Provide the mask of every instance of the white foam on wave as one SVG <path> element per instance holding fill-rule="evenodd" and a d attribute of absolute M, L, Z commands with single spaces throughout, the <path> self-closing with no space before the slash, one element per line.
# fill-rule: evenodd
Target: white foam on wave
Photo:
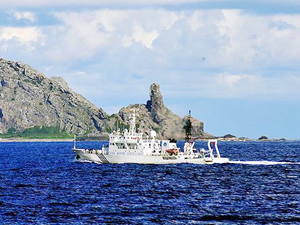
<path fill-rule="evenodd" d="M 74 159 L 74 162 L 87 163 L 94 163 L 92 161 L 83 159 Z"/>
<path fill-rule="evenodd" d="M 283 162 L 269 161 L 230 161 L 229 163 L 237 164 L 241 164 L 256 165 L 271 165 L 286 164 L 300 164 L 300 163 L 287 162 Z"/>

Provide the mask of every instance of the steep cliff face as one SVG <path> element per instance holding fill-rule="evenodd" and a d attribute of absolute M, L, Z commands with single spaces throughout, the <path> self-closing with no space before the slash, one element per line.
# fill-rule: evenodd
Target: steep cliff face
<path fill-rule="evenodd" d="M 74 134 L 85 135 L 83 134 L 100 135 L 106 135 L 117 127 L 128 126 L 130 116 L 133 111 L 137 112 L 137 128 L 148 135 L 153 128 L 158 134 L 158 136 L 168 138 L 184 138 L 185 134 L 183 129 L 186 119 L 178 116 L 171 112 L 164 104 L 162 95 L 158 84 L 152 84 L 150 88 L 150 100 L 145 104 L 140 104 L 130 105 L 121 109 L 118 113 L 110 116 L 101 109 L 92 104 L 82 96 L 71 90 L 63 79 L 59 77 L 48 78 L 44 75 L 31 67 L 20 62 L 16 62 L 0 59 L 0 134 L 6 133 L 11 129 L 18 131 L 22 131 L 35 126 L 58 127 L 63 131 Z M 192 136 L 203 136 L 203 122 L 192 118 L 193 125 Z"/>
<path fill-rule="evenodd" d="M 160 85 L 153 83 L 150 88 L 150 100 L 148 100 L 146 104 L 142 104 L 130 105 L 121 109 L 118 114 L 118 118 L 124 123 L 127 124 L 129 120 L 130 115 L 133 111 L 137 111 L 137 122 L 139 130 L 149 134 L 149 131 L 153 129 L 157 132 L 160 137 L 169 138 L 174 138 L 181 139 L 185 137 L 184 124 L 185 126 L 186 118 L 182 118 L 176 115 L 169 109 L 165 105 L 163 101 L 163 97 L 160 91 Z M 194 118 L 191 118 L 192 126 L 192 137 L 198 137 L 203 136 L 203 122 L 200 121 Z"/>
<path fill-rule="evenodd" d="M 98 134 L 102 133 L 106 125 L 107 114 L 103 110 L 98 108 L 83 97 L 70 89 L 65 81 L 61 78 L 57 78 L 49 79 L 39 72 L 27 65 L 17 62 L 7 61 L 0 58 L 0 133 L 6 133 L 10 128 L 14 128 L 17 132 L 35 126 L 57 126 L 69 133 L 83 134 L 87 133 Z"/>

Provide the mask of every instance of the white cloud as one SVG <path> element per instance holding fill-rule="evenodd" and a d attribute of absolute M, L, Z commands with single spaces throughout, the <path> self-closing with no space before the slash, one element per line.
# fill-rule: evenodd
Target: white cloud
<path fill-rule="evenodd" d="M 168 30 L 171 29 L 174 24 L 180 20 L 185 18 L 185 14 L 182 12 L 173 12 L 161 10 L 158 10 L 157 9 L 155 18 L 151 18 L 153 19 L 153 23 L 160 26 L 164 29 Z M 147 13 L 151 14 L 151 11 Z M 158 21 L 156 21 L 156 19 L 157 18 Z"/>
<path fill-rule="evenodd" d="M 250 75 L 225 74 L 220 74 L 215 76 L 215 78 L 210 80 L 215 87 L 215 97 L 220 98 L 244 98 L 251 97 L 256 96 L 255 90 L 260 79 L 258 76 Z"/>
<path fill-rule="evenodd" d="M 32 12 L 14 12 L 13 15 L 17 20 L 27 20 L 32 23 L 35 21 L 35 14 Z"/>
<path fill-rule="evenodd" d="M 300 60 L 299 40 L 298 42 L 296 38 L 300 33 L 300 27 L 298 22 L 291 22 L 300 20 L 300 16 L 296 14 L 292 16 L 279 15 L 273 16 L 257 16 L 246 14 L 242 11 L 230 10 L 222 10 L 223 19 L 217 21 L 218 25 L 220 37 L 219 41 L 223 41 L 222 45 L 218 48 L 215 60 L 211 65 L 214 67 L 220 65 L 227 69 L 234 70 L 245 69 L 243 70 L 256 69 L 263 69 L 281 66 L 281 67 L 290 66 L 291 64 L 295 65 L 294 60 Z M 280 23 L 281 29 L 277 28 Z M 282 29 L 283 24 L 286 26 Z"/>
<path fill-rule="evenodd" d="M 191 16 L 186 19 L 188 24 L 193 32 L 194 31 L 195 31 L 202 27 L 203 23 L 204 23 L 203 18 L 203 13 L 199 11 L 195 11 Z"/>
<path fill-rule="evenodd" d="M 295 62 L 300 60 L 300 42 L 296 39 L 300 34 L 300 26 L 296 21 L 300 21 L 299 15 L 256 16 L 247 14 L 240 10 L 216 10 L 206 11 L 196 10 L 192 12 L 172 12 L 161 10 L 102 10 L 93 12 L 59 14 L 58 18 L 64 22 L 60 32 L 64 44 L 59 46 L 57 54 L 63 55 L 70 50 L 69 57 L 73 58 L 88 52 L 90 58 L 100 54 L 101 73 L 109 76 L 105 82 L 112 84 L 121 76 L 125 76 L 121 85 L 128 86 L 136 80 L 135 74 L 141 78 L 143 83 L 159 82 L 163 85 L 173 86 L 177 84 L 184 84 L 188 79 L 193 81 L 187 86 L 181 87 L 183 96 L 192 91 L 192 95 L 220 98 L 260 98 L 273 99 L 277 98 L 288 99 L 293 98 L 287 85 L 288 81 L 283 81 L 274 68 L 290 66 L 297 70 L 300 66 Z M 91 82 L 89 86 L 89 92 L 93 91 L 97 92 L 97 85 Z M 286 29 L 278 29 L 278 25 L 283 26 L 284 23 Z M 290 76 L 286 80 L 295 79 Z M 270 70 L 273 74 L 269 77 Z M 124 90 L 119 86 L 118 90 Z M 291 90 L 298 92 L 295 88 Z M 175 73 L 169 71 L 179 71 Z"/>
<path fill-rule="evenodd" d="M 8 2 L 8 1 L 4 0 L 0 0 L 0 4 L 4 7 L 26 7 L 30 6 L 32 7 L 51 6 L 55 7 L 64 6 L 81 6 L 85 5 L 96 6 L 108 6 L 106 5 L 115 6 L 119 6 L 150 5 L 174 5 L 192 3 L 206 2 L 209 0 L 145 0 L 141 1 L 137 0 L 129 0 L 125 1 L 121 0 L 66 0 L 62 1 L 56 0 L 42 0 L 44 1 L 36 0 L 25 1 L 19 0 L 12 0 Z M 217 0 L 217 2 L 223 1 L 221 0 Z"/>
<path fill-rule="evenodd" d="M 228 74 L 210 73 L 204 74 L 193 72 L 187 72 L 184 77 L 176 72 L 170 77 L 174 78 L 166 81 L 160 80 L 160 84 L 165 88 L 164 97 L 171 99 L 185 99 L 194 98 L 199 99 L 203 98 L 216 99 L 239 99 L 255 101 L 283 101 L 300 102 L 298 97 L 300 93 L 299 89 L 300 81 L 298 74 L 280 73 L 274 74 L 270 77 L 259 74 L 242 74 L 226 73 Z"/>
<path fill-rule="evenodd" d="M 245 75 L 241 75 L 225 74 L 221 74 L 216 77 L 216 82 L 218 82 L 218 84 L 224 88 L 237 88 L 239 87 L 241 83 L 245 83 L 249 84 L 254 78 L 253 76 Z"/>
<path fill-rule="evenodd" d="M 115 30 L 112 22 L 106 19 L 102 19 L 107 15 L 105 10 L 101 17 L 97 12 L 85 13 L 54 13 L 54 16 L 61 20 L 63 23 L 62 25 L 55 27 L 51 30 L 51 41 L 52 47 L 48 51 L 47 55 L 56 61 L 74 59 L 81 59 L 93 57 L 100 49 L 108 45 L 112 42 L 114 38 L 112 34 Z M 113 19 L 114 19 L 108 16 L 106 17 Z"/>
<path fill-rule="evenodd" d="M 50 74 L 55 76 L 68 73 L 67 79 L 70 84 L 86 96 L 92 96 L 96 99 L 100 95 L 106 98 L 111 94 L 109 90 L 114 89 L 114 96 L 122 95 L 128 86 L 144 84 L 132 92 L 129 96 L 138 96 L 143 89 L 147 89 L 150 83 L 157 82 L 182 96 L 189 95 L 203 97 L 226 98 L 268 98 L 295 99 L 300 93 L 297 88 L 290 88 L 288 83 L 299 84 L 296 78 L 299 70 L 300 52 L 300 43 L 297 38 L 300 34 L 300 15 L 256 15 L 248 14 L 241 10 L 201 10 L 175 11 L 158 9 L 120 10 L 107 10 L 88 10 L 80 12 L 53 12 L 53 17 L 60 22 L 56 25 L 50 26 L 16 28 L 8 27 L 0 27 L 0 51 L 8 52 L 14 40 L 30 49 L 36 48 L 45 67 L 51 67 Z M 99 90 L 99 83 L 104 83 L 105 87 Z M 41 42 L 45 44 L 43 48 L 39 48 Z M 71 71 L 84 71 L 84 73 L 76 73 Z M 173 88 L 180 84 L 180 90 Z M 60 72 L 68 69 L 72 72 Z"/>
<path fill-rule="evenodd" d="M 160 10 L 95 10 L 95 11 L 60 13 L 62 12 L 53 13 L 53 15 L 62 22 L 59 26 L 52 27 L 49 36 L 55 38 L 52 42 L 52 46 L 48 53 L 49 56 L 57 61 L 68 60 L 71 58 L 85 59 L 94 57 L 97 54 L 102 54 L 107 48 L 114 49 L 118 51 L 123 47 L 127 48 L 136 43 L 148 49 L 152 49 L 154 41 L 159 37 L 159 30 L 168 30 L 182 17 L 182 13 L 167 12 Z"/>
<path fill-rule="evenodd" d="M 230 5 L 236 5 L 240 6 L 236 0 L 142 0 L 144 1 L 136 0 L 125 0 L 127 1 L 121 0 L 66 0 L 62 1 L 58 0 L 42 0 L 44 1 L 36 0 L 30 0 L 26 1 L 20 0 L 13 0 L 9 1 L 5 0 L 0 0 L 0 5 L 3 7 L 48 7 L 79 6 L 124 6 L 152 6 L 159 5 L 157 6 L 166 5 L 173 5 L 175 6 L 183 4 L 204 3 L 208 3 L 213 5 L 211 6 L 217 7 L 221 3 L 225 2 Z M 251 0 L 251 4 L 255 6 L 266 5 L 271 7 L 274 6 L 282 6 L 282 0 L 264 0 L 263 2 L 260 0 Z M 298 0 L 285 0 L 284 3 L 285 6 L 298 6 L 299 2 Z M 246 7 L 250 5 L 250 4 L 246 4 Z"/>
<path fill-rule="evenodd" d="M 154 51 L 156 62 L 163 66 L 171 65 L 183 67 L 197 67 L 199 61 L 206 68 L 217 68 L 237 71 L 249 68 L 270 67 L 276 61 L 275 65 L 289 65 L 291 61 L 298 60 L 300 56 L 300 48 L 293 48 L 299 44 L 295 37 L 299 36 L 300 28 L 299 23 L 294 21 L 300 21 L 299 15 L 289 16 L 255 16 L 246 14 L 240 10 L 215 10 L 207 11 L 195 10 L 191 12 L 180 11 L 176 12 L 160 10 L 100 10 L 80 12 L 54 13 L 55 17 L 60 20 L 61 24 L 43 29 L 48 34 L 51 47 L 48 51 L 48 56 L 59 60 L 68 60 L 73 58 L 82 59 L 92 58 L 99 54 L 109 56 L 109 52 L 122 52 L 122 48 L 132 48 L 137 47 L 138 51 L 144 51 L 133 43 Z M 285 29 L 277 29 L 277 25 L 283 27 L 285 23 Z M 181 61 L 179 66 L 177 60 Z M 149 58 L 145 62 L 149 62 Z"/>
<path fill-rule="evenodd" d="M 142 45 L 146 47 L 151 49 L 152 48 L 152 44 L 155 39 L 159 36 L 158 32 L 155 30 L 148 32 L 144 30 L 141 26 L 137 25 L 136 24 L 133 28 L 133 33 L 131 38 L 135 41 L 138 42 L 142 43 Z"/>
<path fill-rule="evenodd" d="M 3 44 L 7 47 L 3 50 L 8 50 L 9 43 L 7 42 L 14 41 L 21 45 L 25 46 L 30 50 L 34 50 L 36 47 L 36 45 L 44 45 L 44 35 L 40 29 L 36 27 L 0 27 L 0 43 L 5 43 Z"/>

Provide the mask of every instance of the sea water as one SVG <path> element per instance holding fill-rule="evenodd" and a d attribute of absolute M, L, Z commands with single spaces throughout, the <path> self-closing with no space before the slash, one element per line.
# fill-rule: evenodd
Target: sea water
<path fill-rule="evenodd" d="M 300 224 L 300 142 L 289 142 L 218 142 L 221 156 L 230 158 L 231 163 L 207 165 L 182 164 L 172 165 L 107 164 L 101 164 L 82 162 L 76 162 L 74 154 L 71 150 L 73 146 L 72 142 L 34 143 L 0 143 L 0 224 L 280 224 Z M 78 147 L 91 148 L 101 147 L 104 142 L 77 142 Z M 197 147 L 205 147 L 205 142 L 196 142 Z"/>

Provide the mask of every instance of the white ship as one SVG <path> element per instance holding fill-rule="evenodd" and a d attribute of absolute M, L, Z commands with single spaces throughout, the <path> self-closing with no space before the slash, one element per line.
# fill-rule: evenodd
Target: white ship
<path fill-rule="evenodd" d="M 136 132 L 135 113 L 133 113 L 130 123 L 129 131 L 125 129 L 122 133 L 118 130 L 113 132 L 109 135 L 109 144 L 101 147 L 103 148 L 98 150 L 94 149 L 84 149 L 76 148 L 76 140 L 74 140 L 74 145 L 73 152 L 75 152 L 77 160 L 86 160 L 98 163 L 129 163 L 152 164 L 164 164 L 187 163 L 201 164 L 224 163 L 229 163 L 229 158 L 221 158 L 217 144 L 217 140 L 208 140 L 208 149 L 206 150 L 202 148 L 198 150 L 194 147 L 195 142 L 185 142 L 183 149 L 178 148 L 175 140 L 160 140 L 156 139 L 156 132 L 151 130 L 150 137 L 143 139 L 143 133 Z"/>

